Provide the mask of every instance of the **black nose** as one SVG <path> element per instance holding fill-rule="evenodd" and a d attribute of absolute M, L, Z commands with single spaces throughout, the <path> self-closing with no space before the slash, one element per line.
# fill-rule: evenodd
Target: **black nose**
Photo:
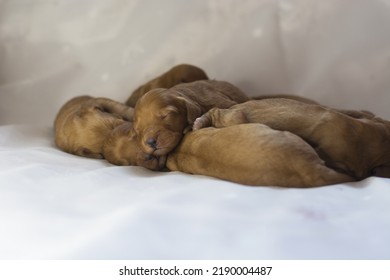
<path fill-rule="evenodd" d="M 150 138 L 146 140 L 146 144 L 153 148 L 154 149 L 158 148 L 157 147 L 157 143 L 156 139 L 152 138 Z"/>

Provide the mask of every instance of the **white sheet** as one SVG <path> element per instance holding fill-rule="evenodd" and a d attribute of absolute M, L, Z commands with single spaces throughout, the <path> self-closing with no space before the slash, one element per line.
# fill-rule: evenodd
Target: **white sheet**
<path fill-rule="evenodd" d="M 339 108 L 367 109 L 389 120 L 390 84 L 390 0 L 327 1 L 317 0 L 215 0 L 185 1 L 175 0 L 157 1 L 52 0 L 40 1 L 0 1 L 0 259 L 325 259 L 390 259 L 390 180 L 372 177 L 360 182 L 309 189 L 287 189 L 268 187 L 248 187 L 207 177 L 173 173 L 152 172 L 139 167 L 118 167 L 101 160 L 86 159 L 61 152 L 53 144 L 52 122 L 60 106 L 73 96 L 84 94 L 103 96 L 124 101 L 134 88 L 178 63 L 187 62 L 200 66 L 213 78 L 230 81 L 252 95 L 276 93 L 296 93 Z"/>
<path fill-rule="evenodd" d="M 0 127 L 0 183 L 1 187 L 0 206 L 1 219 L 0 258 L 91 259 L 236 259 L 247 258 L 262 259 L 362 258 L 375 259 L 389 258 L 390 221 L 389 217 L 390 179 L 370 178 L 361 182 L 301 190 L 264 187 L 248 187 L 207 177 L 186 175 L 177 172 L 167 173 L 154 172 L 138 167 L 120 167 L 111 165 L 105 161 L 82 158 L 61 152 L 53 145 L 51 128 L 42 126 L 12 126 Z"/>

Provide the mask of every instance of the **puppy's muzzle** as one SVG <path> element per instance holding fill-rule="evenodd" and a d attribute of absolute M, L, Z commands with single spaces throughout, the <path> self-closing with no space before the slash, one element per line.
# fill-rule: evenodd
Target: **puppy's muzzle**
<path fill-rule="evenodd" d="M 157 140 L 154 138 L 148 138 L 145 142 L 146 145 L 150 147 L 154 150 L 157 149 Z"/>

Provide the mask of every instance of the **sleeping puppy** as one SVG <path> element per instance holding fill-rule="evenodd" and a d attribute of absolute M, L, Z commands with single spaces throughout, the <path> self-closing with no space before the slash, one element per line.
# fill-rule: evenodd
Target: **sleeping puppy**
<path fill-rule="evenodd" d="M 335 184 L 354 180 L 350 177 L 326 167 L 312 147 L 299 137 L 291 133 L 278 131 L 261 124 L 244 124 L 223 128 L 207 128 L 186 134 L 179 145 L 166 157 L 154 157 L 142 152 L 138 145 L 130 122 L 125 122 L 114 129 L 106 139 L 103 146 L 103 153 L 106 159 L 116 165 L 136 165 L 145 167 L 152 170 L 162 170 L 166 166 L 169 170 L 210 176 L 246 185 L 294 187 L 310 187 Z"/>
<path fill-rule="evenodd" d="M 170 88 L 178 84 L 183 83 L 187 83 L 199 80 L 208 80 L 206 73 L 201 69 L 195 66 L 187 64 L 181 64 L 175 66 L 166 72 L 154 79 L 141 86 L 134 91 L 126 102 L 125 104 L 134 108 L 139 98 L 152 89 L 159 88 Z"/>
<path fill-rule="evenodd" d="M 113 129 L 108 135 L 104 141 L 103 146 L 103 152 L 104 158 L 112 164 L 129 166 L 142 166 L 149 169 L 154 170 L 160 170 L 165 167 L 165 157 L 155 157 L 151 155 L 145 153 L 139 148 L 135 133 L 132 128 L 132 122 L 125 122 Z"/>
<path fill-rule="evenodd" d="M 313 146 L 329 167 L 342 171 L 358 179 L 363 179 L 375 173 L 379 175 L 389 177 L 390 155 L 390 123 L 374 116 L 370 113 L 365 111 L 344 111 L 340 112 L 319 105 L 303 103 L 295 100 L 273 99 L 251 101 L 233 106 L 232 108 L 223 110 L 215 108 L 196 120 L 193 129 L 196 130 L 200 128 L 209 126 L 222 127 L 245 123 L 262 123 L 274 129 L 293 133 L 301 137 Z"/>
<path fill-rule="evenodd" d="M 352 178 L 327 167 L 312 147 L 299 137 L 289 132 L 274 130 L 265 125 L 252 123 L 253 124 L 243 124 L 221 128 L 207 128 L 187 133 L 179 145 L 169 155 L 167 161 L 167 168 L 173 171 L 180 171 L 193 174 L 206 175 L 242 184 L 253 185 L 292 187 L 313 187 L 354 181 Z"/>
<path fill-rule="evenodd" d="M 138 102 L 135 108 L 134 119 L 134 129 L 137 134 L 140 147 L 146 153 L 157 156 L 167 155 L 179 142 L 185 133 L 190 130 L 194 120 L 213 107 L 224 108 L 228 108 L 238 103 L 244 102 L 250 99 L 236 87 L 229 83 L 221 81 L 207 80 L 177 85 L 169 89 L 154 89 L 145 94 Z"/>
<path fill-rule="evenodd" d="M 125 121 L 132 121 L 134 109 L 118 102 L 105 98 L 95 98 L 88 96 L 80 96 L 72 99 L 65 104 L 60 110 L 56 117 L 54 125 L 55 131 L 55 142 L 58 147 L 66 152 L 86 157 L 95 158 L 103 158 L 102 149 L 103 142 L 108 133 L 117 126 L 121 124 Z"/>

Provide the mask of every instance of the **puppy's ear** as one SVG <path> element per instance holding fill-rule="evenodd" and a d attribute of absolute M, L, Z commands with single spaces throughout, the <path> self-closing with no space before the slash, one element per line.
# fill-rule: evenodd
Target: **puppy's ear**
<path fill-rule="evenodd" d="M 200 105 L 192 101 L 187 101 L 189 102 L 186 102 L 187 115 L 187 119 L 188 123 L 192 125 L 196 119 L 197 118 L 201 116 L 202 114 L 203 113 L 201 108 Z"/>
<path fill-rule="evenodd" d="M 202 115 L 202 110 L 199 104 L 198 104 L 191 100 L 184 97 L 178 97 L 181 102 L 183 102 L 185 109 L 186 109 L 187 119 L 188 124 L 192 125 L 194 123 L 195 119 Z"/>

